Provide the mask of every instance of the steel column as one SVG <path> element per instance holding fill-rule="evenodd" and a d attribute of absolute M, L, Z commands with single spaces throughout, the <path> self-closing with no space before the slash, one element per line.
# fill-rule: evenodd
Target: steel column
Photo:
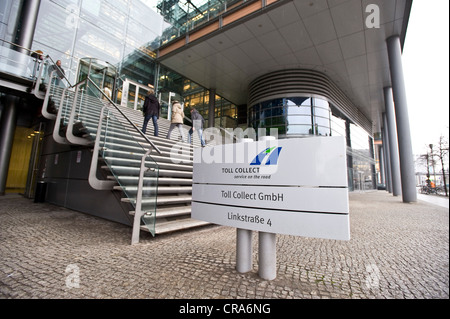
<path fill-rule="evenodd" d="M 397 196 L 402 194 L 400 169 L 399 158 L 398 142 L 397 138 L 396 117 L 392 97 L 392 89 L 389 87 L 384 87 L 384 96 L 386 113 L 387 125 L 387 133 L 389 137 L 389 157 L 391 165 L 390 166 L 391 170 L 392 190 L 393 196 Z"/>
<path fill-rule="evenodd" d="M 417 202 L 417 194 L 415 182 L 415 167 L 413 154 L 409 120 L 406 94 L 401 57 L 401 45 L 399 36 L 393 36 L 387 39 L 387 44 L 393 93 L 395 108 L 397 128 L 399 152 L 401 176 L 403 202 Z"/>
<path fill-rule="evenodd" d="M 18 103 L 19 99 L 18 97 L 7 95 L 6 98 L 6 102 L 4 106 L 1 114 L 0 129 L 0 195 L 5 195 L 6 185 L 9 167 L 10 160 L 13 144 L 17 119 L 17 108 L 16 104 Z"/>

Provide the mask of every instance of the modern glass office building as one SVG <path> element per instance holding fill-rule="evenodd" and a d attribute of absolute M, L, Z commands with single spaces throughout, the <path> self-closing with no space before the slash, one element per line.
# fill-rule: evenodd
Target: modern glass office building
<path fill-rule="evenodd" d="M 197 108 L 206 120 L 206 125 L 225 128 L 277 128 L 279 138 L 345 135 L 347 144 L 348 185 L 350 190 L 368 190 L 383 186 L 390 192 L 401 187 L 405 202 L 416 201 L 412 194 L 410 137 L 400 58 L 412 0 L 372 1 L 348 0 L 167 0 L 3 0 L 0 5 L 0 36 L 3 52 L 14 45 L 21 50 L 41 51 L 55 61 L 60 59 L 68 81 L 73 84 L 80 80 L 80 75 L 95 71 L 96 83 L 102 88 L 109 87 L 113 101 L 122 107 L 140 111 L 149 87 L 154 87 L 162 106 L 162 117 L 169 118 L 171 100 L 182 100 L 187 117 L 189 108 Z M 2 82 L 2 122 L 7 123 L 7 96 L 14 94 L 12 87 Z M 39 118 L 23 120 L 20 114 L 17 126 L 32 132 Z M 391 115 L 394 105 L 398 120 Z M 383 143 L 374 145 L 374 136 Z M 3 143 L 13 138 L 4 136 Z"/>

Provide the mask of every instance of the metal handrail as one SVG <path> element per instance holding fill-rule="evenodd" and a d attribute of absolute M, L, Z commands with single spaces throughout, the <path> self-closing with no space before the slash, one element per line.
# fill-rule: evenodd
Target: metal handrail
<path fill-rule="evenodd" d="M 56 117 L 56 115 L 54 114 L 50 114 L 47 109 L 49 100 L 50 100 L 50 93 L 52 84 L 51 82 L 53 81 L 50 81 L 50 82 L 45 95 L 43 104 L 41 112 L 44 117 L 48 119 L 55 119 Z M 57 70 L 55 70 L 51 72 L 50 77 L 51 79 L 55 71 Z"/>
<path fill-rule="evenodd" d="M 32 50 L 15 43 L 9 41 L 4 39 L 0 39 L 0 41 L 4 42 L 19 48 L 30 52 L 30 53 L 34 53 L 36 52 Z"/>
<path fill-rule="evenodd" d="M 30 55 L 34 53 L 36 53 L 37 52 L 32 50 L 28 48 L 27 48 L 15 43 L 8 41 L 4 39 L 0 39 L 0 41 L 4 42 L 11 45 L 24 50 L 27 51 Z M 52 59 L 50 55 L 46 55 L 44 59 L 49 59 L 54 65 L 56 64 L 53 59 Z M 63 75 L 65 79 L 69 85 L 69 87 L 72 86 L 70 82 L 66 76 L 64 72 Z"/>
<path fill-rule="evenodd" d="M 116 110 L 127 120 L 129 124 L 131 124 L 133 128 L 135 128 L 144 139 L 159 153 L 157 154 L 162 154 L 161 150 L 136 126 L 120 109 L 111 99 L 108 95 L 107 95 L 96 85 L 92 79 L 91 80 L 89 76 L 75 84 L 70 86 L 70 88 L 73 88 L 78 87 L 83 84 L 84 84 L 84 82 L 88 81 L 93 84 L 95 88 L 99 91 L 104 98 L 108 100 L 109 103 L 113 105 Z"/>
<path fill-rule="evenodd" d="M 86 79 L 93 84 L 108 101 L 109 103 L 113 105 L 118 112 L 127 120 L 129 124 L 131 124 L 148 143 L 159 153 L 157 154 L 162 154 L 161 150 L 138 128 L 120 109 L 111 99 L 111 98 L 102 91 L 88 76 Z"/>
<path fill-rule="evenodd" d="M 214 126 L 214 128 L 217 128 L 227 134 L 233 138 L 233 141 L 237 141 L 238 140 L 236 136 L 233 134 L 232 134 L 225 129 L 225 128 L 218 126 Z M 186 120 L 192 124 L 192 120 L 187 117 L 182 118 L 185 120 Z"/>
<path fill-rule="evenodd" d="M 146 157 L 150 155 L 151 151 L 151 147 L 142 157 L 141 160 L 139 176 L 138 181 L 138 189 L 136 199 L 135 210 L 135 214 L 133 223 L 132 238 L 131 244 L 136 244 L 139 242 L 140 224 L 141 219 L 143 215 L 142 212 L 142 204 L 143 182 L 145 170 L 146 171 L 150 169 L 145 166 Z M 154 235 L 154 233 L 151 234 Z"/>
<path fill-rule="evenodd" d="M 103 190 L 112 189 L 116 183 L 115 181 L 99 180 L 96 175 L 97 169 L 98 160 L 100 148 L 100 135 L 101 129 L 103 122 L 104 111 L 107 106 L 103 106 L 101 109 L 99 120 L 97 128 L 97 131 L 91 163 L 90 168 L 88 180 L 89 184 L 95 189 L 99 190 Z"/>
<path fill-rule="evenodd" d="M 71 84 L 69 80 L 66 76 L 65 72 L 63 73 L 62 73 L 64 78 L 67 82 L 69 87 L 71 87 Z M 53 65 L 57 65 L 56 64 L 54 61 L 50 56 L 51 55 L 48 55 L 44 58 L 49 59 L 50 59 Z"/>

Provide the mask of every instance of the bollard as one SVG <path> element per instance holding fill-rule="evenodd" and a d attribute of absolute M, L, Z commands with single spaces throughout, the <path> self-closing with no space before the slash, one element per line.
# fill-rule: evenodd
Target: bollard
<path fill-rule="evenodd" d="M 253 267 L 252 264 L 252 231 L 250 230 L 236 228 L 236 267 L 237 271 L 241 273 L 245 273 L 251 271 Z M 238 141 L 241 143 L 252 142 L 253 139 L 244 138 Z"/>
<path fill-rule="evenodd" d="M 263 232 L 259 232 L 259 239 L 258 256 L 259 260 L 258 269 L 259 269 L 258 273 L 261 278 L 267 280 L 272 280 L 276 278 L 276 234 L 272 233 Z"/>
<path fill-rule="evenodd" d="M 259 276 L 263 279 L 268 280 L 272 280 L 276 278 L 276 234 L 264 232 L 259 232 L 258 234 L 259 238 L 258 255 L 259 260 L 258 271 Z M 261 136 L 258 141 L 273 141 L 277 139 L 272 136 Z"/>
<path fill-rule="evenodd" d="M 251 271 L 253 267 L 252 262 L 252 231 L 244 229 L 237 229 L 236 232 L 237 236 L 236 249 L 236 267 L 237 271 L 241 273 L 245 273 Z"/>

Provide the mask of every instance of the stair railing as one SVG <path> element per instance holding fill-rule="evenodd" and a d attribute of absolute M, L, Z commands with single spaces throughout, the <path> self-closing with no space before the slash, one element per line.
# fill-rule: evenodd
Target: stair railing
<path fill-rule="evenodd" d="M 108 95 L 103 92 L 88 76 L 87 79 L 102 95 L 123 117 L 145 140 L 146 142 L 150 144 L 152 148 L 156 150 L 158 154 L 162 154 L 161 150 L 139 129 L 133 122 L 129 117 L 125 115 L 125 114 L 120 108 L 120 107 L 115 104 Z"/>
<path fill-rule="evenodd" d="M 56 81 L 57 75 L 58 73 L 56 69 L 52 70 L 48 75 L 48 65 L 57 65 L 48 54 L 44 59 L 38 73 L 33 90 L 33 94 L 38 98 L 42 98 L 42 94 L 40 90 L 40 84 L 47 85 L 46 91 L 44 97 L 43 107 L 41 112 L 44 117 L 48 119 L 55 120 L 57 116 L 54 112 L 49 111 L 48 107 L 50 102 L 51 98 L 56 96 L 58 88 L 60 89 L 71 88 L 72 86 L 69 81 L 64 72 L 58 74 L 62 74 L 63 78 Z M 56 83 L 63 83 L 59 85 Z"/>
<path fill-rule="evenodd" d="M 48 106 L 50 99 L 52 88 L 52 82 L 54 81 L 50 81 L 49 85 L 46 91 L 42 108 L 41 113 L 45 118 L 53 120 L 56 119 L 56 114 L 50 113 L 48 110 Z M 52 79 L 56 71 L 57 70 L 55 70 L 51 72 L 50 77 Z"/>
<path fill-rule="evenodd" d="M 225 141 L 231 139 L 232 143 L 236 143 L 238 139 L 234 134 L 228 131 L 229 130 L 219 126 L 215 126 L 211 128 L 213 128 L 217 129 L 222 132 L 224 133 Z M 184 120 L 187 120 L 192 126 L 192 120 L 187 117 L 184 117 Z M 221 136 L 217 136 L 221 138 L 223 137 Z M 203 132 L 205 129 L 206 128 L 203 128 Z M 205 141 L 206 143 L 206 138 Z"/>
<path fill-rule="evenodd" d="M 92 92 L 98 101 L 104 103 L 101 108 L 98 123 L 95 133 L 95 138 L 93 154 L 89 176 L 89 183 L 94 189 L 101 190 L 106 190 L 111 189 L 117 184 L 116 181 L 99 180 L 97 176 L 98 158 L 100 154 L 104 155 L 115 147 L 113 142 L 108 141 L 110 140 L 124 134 L 124 132 L 117 133 L 112 129 L 114 125 L 122 124 L 111 111 L 113 110 L 121 116 L 150 146 L 141 158 L 141 163 L 139 168 L 138 183 L 135 196 L 137 197 L 133 200 L 134 190 L 128 192 L 124 186 L 123 190 L 135 209 L 133 225 L 132 244 L 136 244 L 139 240 L 140 226 L 142 220 L 154 237 L 155 233 L 156 210 L 158 179 L 158 164 L 151 159 L 150 154 L 154 149 L 159 154 L 163 153 L 124 113 L 96 84 L 93 80 L 88 77 L 86 79 L 77 83 L 71 109 L 69 121 L 66 135 L 72 131 L 76 113 L 81 114 L 82 105 L 78 102 L 82 86 L 85 87 L 84 100 L 87 102 L 91 92 Z M 130 146 L 138 153 L 138 148 L 143 149 L 143 145 L 136 141 L 135 143 L 131 141 L 134 146 Z M 105 160 L 113 174 L 116 175 L 113 165 L 111 165 Z M 77 137 L 74 140 L 71 136 L 72 141 L 77 141 L 84 138 Z M 149 168 L 145 164 L 151 164 Z M 131 166 L 126 168 L 134 169 Z M 150 156 L 150 162 L 147 161 Z"/>
<path fill-rule="evenodd" d="M 151 154 L 151 148 L 141 157 L 141 163 L 138 182 L 138 188 L 135 209 L 135 213 L 133 225 L 132 235 L 132 239 L 131 244 L 136 244 L 139 242 L 140 228 L 140 221 L 142 220 L 153 236 L 155 236 L 156 210 L 156 199 L 153 205 L 153 210 L 147 209 L 143 210 L 142 199 L 144 179 L 144 175 L 146 171 L 151 171 L 155 172 L 154 168 L 146 167 L 146 158 Z M 158 184 L 156 183 L 155 193 L 157 193 L 157 188 Z"/>

